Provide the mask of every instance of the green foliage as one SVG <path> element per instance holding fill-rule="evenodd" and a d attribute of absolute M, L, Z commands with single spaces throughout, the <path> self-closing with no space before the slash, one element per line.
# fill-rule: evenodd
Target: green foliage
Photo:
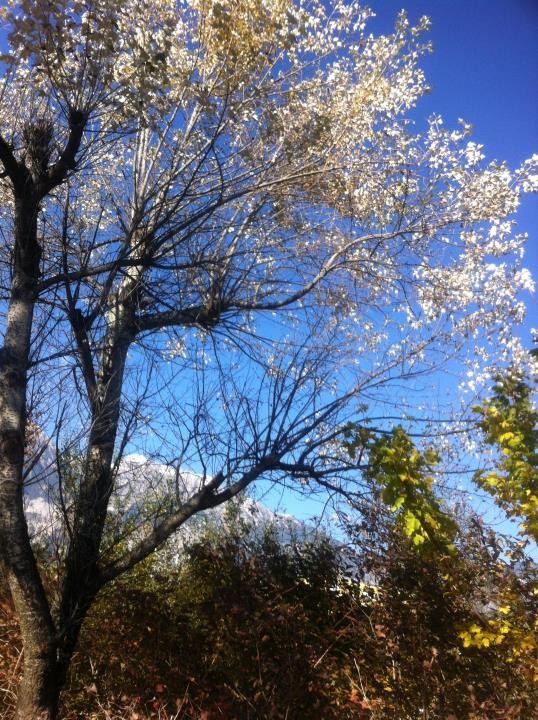
<path fill-rule="evenodd" d="M 459 719 L 526 718 L 536 701 L 537 679 L 536 644 L 531 641 L 536 629 L 536 597 L 533 593 L 536 579 L 536 564 L 525 556 L 522 544 L 498 536 L 484 527 L 478 518 L 460 516 L 456 553 L 417 553 L 414 544 L 395 526 L 393 515 L 378 508 L 357 529 L 352 528 L 365 567 L 376 577 L 377 601 L 373 604 L 370 619 L 384 646 L 377 660 L 364 668 L 365 675 L 377 683 L 377 697 L 383 698 L 383 710 L 378 717 L 416 718 L 420 707 L 425 717 L 446 719 L 452 715 Z M 481 645 L 464 643 L 463 633 L 473 625 L 485 633 L 496 629 L 499 616 L 511 625 L 503 644 Z M 385 673 L 381 672 L 383 652 Z"/>
<path fill-rule="evenodd" d="M 478 485 L 490 493 L 497 504 L 505 510 L 509 517 L 522 518 L 521 526 L 524 532 L 538 542 L 538 414 L 531 401 L 532 389 L 522 376 L 515 373 L 509 373 L 498 378 L 494 388 L 493 397 L 480 406 L 474 407 L 475 411 L 481 418 L 479 425 L 484 434 L 486 442 L 499 450 L 499 456 L 493 470 L 476 472 L 475 479 Z"/>
<path fill-rule="evenodd" d="M 376 434 L 364 428 L 348 426 L 345 432 L 346 438 L 344 446 L 352 457 L 356 457 L 357 451 L 366 452 L 368 456 L 368 465 L 365 475 L 366 479 L 380 490 L 382 500 L 396 516 L 396 522 L 415 546 L 430 549 L 434 546 L 438 548 L 442 547 L 448 552 L 454 552 L 453 541 L 458 527 L 451 516 L 442 509 L 441 505 L 433 490 L 433 481 L 432 470 L 439 461 L 437 453 L 431 448 L 427 448 L 422 452 L 417 448 L 405 430 L 399 426 L 395 428 L 388 434 Z"/>

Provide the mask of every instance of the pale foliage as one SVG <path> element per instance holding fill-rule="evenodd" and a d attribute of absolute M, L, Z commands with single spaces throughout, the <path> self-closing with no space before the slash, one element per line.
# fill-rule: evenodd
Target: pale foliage
<path fill-rule="evenodd" d="M 103 352 L 127 317 L 133 329 L 122 413 L 126 436 L 140 430 L 139 445 L 213 472 L 266 441 L 339 396 L 402 401 L 390 383 L 416 378 L 458 357 L 469 364 L 472 384 L 493 366 L 526 358 L 511 329 L 525 317 L 520 292 L 534 289 L 531 276 L 521 265 L 525 236 L 516 233 L 513 219 L 521 193 L 537 189 L 537 156 L 514 172 L 501 162 L 486 163 L 481 146 L 470 139 L 469 125 L 446 130 L 440 117 L 431 117 L 422 133 L 405 116 L 428 88 L 418 61 L 429 48 L 422 39 L 429 20 L 412 27 L 402 11 L 390 36 L 373 37 L 367 30 L 371 11 L 354 1 L 214 0 L 9 0 L 0 12 L 11 33 L 2 82 L 1 132 L 20 158 L 29 156 L 24 134 L 37 118 L 51 127 L 50 163 L 58 158 L 68 136 L 71 112 L 81 112 L 88 121 L 76 169 L 43 203 L 40 224 L 44 255 L 35 355 L 37 385 L 45 405 L 60 387 L 70 394 L 99 375 Z M 10 203 L 9 180 L 2 180 L 2 286 L 8 286 Z M 65 319 L 82 312 L 90 355 L 69 354 L 73 338 Z M 65 408 L 66 417 L 88 429 L 87 400 Z M 296 447 L 316 447 L 316 432 L 296 438 Z M 157 377 L 155 357 L 166 362 Z M 142 367 L 142 348 L 149 363 Z M 173 439 L 165 427 L 176 427 Z M 357 412 L 356 402 L 345 413 Z"/>

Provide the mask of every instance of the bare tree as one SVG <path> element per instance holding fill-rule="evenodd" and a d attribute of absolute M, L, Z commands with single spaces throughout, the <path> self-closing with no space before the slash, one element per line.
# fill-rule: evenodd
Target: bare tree
<path fill-rule="evenodd" d="M 0 558 L 19 617 L 24 645 L 24 672 L 16 717 L 48 719 L 57 715 L 59 697 L 83 621 L 101 587 L 151 554 L 195 513 L 220 505 L 262 478 L 349 495 L 362 491 L 346 480 L 349 467 L 336 442 L 346 419 L 366 415 L 366 404 L 398 403 L 398 388 L 488 340 L 508 356 L 518 352 L 508 328 L 523 315 L 516 293 L 531 282 L 515 261 L 523 241 L 505 221 L 534 180 L 531 162 L 512 175 L 503 164 L 484 164 L 480 146 L 466 140 L 469 127 L 450 132 L 434 117 L 423 135 L 411 133 L 404 117 L 427 87 L 419 65 L 426 19 L 415 29 L 401 13 L 391 36 L 374 38 L 363 31 L 370 12 L 354 2 L 211 0 L 21 2 L 7 2 L 2 12 L 10 31 L 1 89 L 0 144 L 2 206 L 0 264 L 4 326 L 0 362 Z M 30 541 L 22 500 L 28 415 L 62 446 L 70 443 L 83 458 L 68 489 L 59 482 L 65 533 L 59 600 L 46 596 Z M 138 450 L 175 468 L 175 482 L 162 489 L 130 538 L 108 510 L 118 488 L 122 455 Z M 180 484 L 187 469 L 197 477 L 196 487 Z M 486 258 L 509 255 L 510 263 L 486 262 Z"/>

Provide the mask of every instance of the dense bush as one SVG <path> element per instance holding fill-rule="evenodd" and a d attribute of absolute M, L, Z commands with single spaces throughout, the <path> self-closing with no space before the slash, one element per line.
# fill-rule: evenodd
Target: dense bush
<path fill-rule="evenodd" d="M 85 626 L 64 701 L 63 718 L 172 718 L 176 720 L 323 719 L 415 720 L 419 718 L 454 720 L 528 719 L 538 698 L 532 674 L 533 565 L 515 545 L 499 550 L 499 540 L 475 523 L 460 537 L 459 554 L 450 556 L 420 552 L 389 524 L 376 521 L 376 530 L 349 528 L 352 545 L 335 547 L 325 541 L 282 544 L 270 531 L 261 539 L 233 522 L 234 530 L 210 530 L 187 549 L 180 564 L 162 558 L 146 562 L 103 594 Z M 18 637 L 7 603 L 0 605 L 3 658 L 0 665 L 6 717 L 18 670 Z M 495 625 L 501 615 L 508 628 Z"/>

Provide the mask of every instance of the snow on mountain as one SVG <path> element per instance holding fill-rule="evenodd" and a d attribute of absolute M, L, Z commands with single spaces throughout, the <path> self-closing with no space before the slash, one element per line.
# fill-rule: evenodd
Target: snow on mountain
<path fill-rule="evenodd" d="M 165 513 L 167 508 L 176 505 L 201 488 L 202 477 L 192 471 L 175 468 L 153 461 L 140 454 L 126 455 L 118 467 L 115 490 L 110 505 L 111 513 L 117 522 L 135 517 L 143 517 L 145 508 L 152 508 L 152 512 Z M 44 436 L 39 438 L 39 448 L 26 467 L 24 492 L 26 517 L 32 537 L 45 541 L 57 535 L 62 526 L 62 514 L 55 452 Z M 259 534 L 270 528 L 282 542 L 303 539 L 314 539 L 318 531 L 292 516 L 276 513 L 262 503 L 247 497 L 237 504 L 235 522 L 252 529 L 255 534 Z M 193 517 L 178 531 L 177 542 L 181 545 L 196 537 L 207 520 L 217 526 L 224 523 L 229 508 L 228 503 Z"/>
<path fill-rule="evenodd" d="M 34 453 L 27 463 L 24 472 L 24 503 L 26 516 L 31 535 L 51 535 L 59 524 L 59 507 L 55 499 L 58 495 L 58 478 L 55 452 L 50 442 L 43 433 L 38 431 L 34 439 Z"/>

